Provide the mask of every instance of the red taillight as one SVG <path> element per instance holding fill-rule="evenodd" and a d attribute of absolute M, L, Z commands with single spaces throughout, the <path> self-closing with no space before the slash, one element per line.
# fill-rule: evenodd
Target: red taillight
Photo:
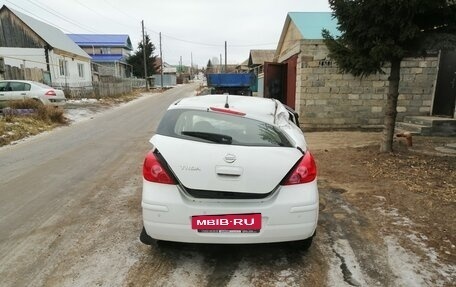
<path fill-rule="evenodd" d="M 283 180 L 282 185 L 290 185 L 306 183 L 313 181 L 316 177 L 317 173 L 316 165 L 313 157 L 310 152 L 307 151 L 303 158 L 299 162 L 288 176 Z"/>
<path fill-rule="evenodd" d="M 170 176 L 166 169 L 165 169 L 151 150 L 146 156 L 143 167 L 143 176 L 145 180 L 152 182 L 167 184 L 176 184 L 172 176 Z"/>
<path fill-rule="evenodd" d="M 54 90 L 50 90 L 46 92 L 45 95 L 48 96 L 56 96 L 56 92 Z"/>

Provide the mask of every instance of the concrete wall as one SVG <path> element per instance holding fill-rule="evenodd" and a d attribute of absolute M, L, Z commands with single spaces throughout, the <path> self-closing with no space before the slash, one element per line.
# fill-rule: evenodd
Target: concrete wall
<path fill-rule="evenodd" d="M 300 120 L 305 128 L 350 128 L 364 126 L 383 125 L 384 110 L 388 88 L 388 81 L 389 67 L 384 68 L 385 74 L 378 74 L 363 78 L 354 77 L 350 74 L 339 73 L 336 64 L 327 57 L 328 51 L 322 40 L 302 40 L 299 55 L 297 69 L 296 109 L 300 116 Z M 435 83 L 437 76 L 438 56 L 423 58 L 409 58 L 404 60 L 401 65 L 401 78 L 397 111 L 398 115 L 397 120 L 402 120 L 405 115 L 430 115 Z"/>

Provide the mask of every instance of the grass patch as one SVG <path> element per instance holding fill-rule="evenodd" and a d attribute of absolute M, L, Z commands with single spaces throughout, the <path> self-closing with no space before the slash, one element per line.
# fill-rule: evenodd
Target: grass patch
<path fill-rule="evenodd" d="M 43 106 L 43 104 L 37 100 L 31 99 L 23 99 L 25 100 L 20 100 L 10 101 L 6 103 L 7 107 L 11 108 L 12 109 L 37 109 L 41 106 Z"/>
<path fill-rule="evenodd" d="M 12 109 L 4 112 L 0 118 L 0 146 L 7 145 L 14 141 L 46 131 L 50 130 L 57 126 L 66 124 L 68 120 L 64 117 L 64 113 L 63 109 L 43 105 L 39 102 L 31 99 L 8 102 L 7 106 Z M 30 114 L 22 115 L 17 111 L 21 109 L 29 109 L 34 111 Z"/>

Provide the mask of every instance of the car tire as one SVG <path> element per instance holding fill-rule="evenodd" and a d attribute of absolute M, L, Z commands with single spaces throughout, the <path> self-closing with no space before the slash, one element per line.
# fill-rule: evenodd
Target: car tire
<path fill-rule="evenodd" d="M 310 237 L 306 239 L 298 241 L 297 240 L 298 246 L 298 248 L 302 251 L 307 251 L 311 246 L 314 238 L 316 234 L 316 229 L 314 233 L 311 237 Z"/>
<path fill-rule="evenodd" d="M 313 239 L 314 236 L 311 237 L 304 240 L 300 241 L 300 250 L 305 251 L 306 251 L 311 247 Z"/>
<path fill-rule="evenodd" d="M 144 227 L 143 227 L 139 238 L 142 243 L 146 245 L 153 245 L 155 242 L 155 240 L 147 234 L 147 233 Z"/>

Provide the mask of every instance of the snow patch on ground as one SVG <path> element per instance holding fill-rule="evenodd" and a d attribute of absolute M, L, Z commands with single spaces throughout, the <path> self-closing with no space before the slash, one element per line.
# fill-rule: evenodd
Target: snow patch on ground
<path fill-rule="evenodd" d="M 388 263 L 391 268 L 391 271 L 395 274 L 397 278 L 396 280 L 397 286 L 428 286 L 429 281 L 432 277 L 432 275 L 427 269 L 422 266 L 420 258 L 414 254 L 404 249 L 397 241 L 394 237 L 389 236 L 385 238 L 385 242 L 387 246 Z"/>
<path fill-rule="evenodd" d="M 100 112 L 96 110 L 92 110 L 85 108 L 79 108 L 75 109 L 66 109 L 65 112 L 65 117 L 73 123 L 75 122 L 79 122 L 87 119 L 90 118 L 98 112 Z"/>
<path fill-rule="evenodd" d="M 93 99 L 84 98 L 80 99 L 70 99 L 65 102 L 68 104 L 80 104 L 93 103 L 97 103 L 98 101 L 98 99 Z"/>
<path fill-rule="evenodd" d="M 102 105 L 99 100 L 95 99 L 90 99 L 82 98 L 84 99 L 72 100 L 68 100 L 65 110 L 65 116 L 69 119 L 71 123 L 81 122 L 86 120 L 91 119 L 97 114 L 101 113 L 105 111 L 113 109 L 112 107 Z M 126 106 L 130 105 L 145 98 L 148 98 L 160 95 L 160 93 L 142 93 L 141 96 L 133 100 L 119 105 L 114 108 Z"/>
<path fill-rule="evenodd" d="M 362 270 L 354 252 L 347 239 L 339 239 L 334 242 L 333 247 L 333 257 L 331 258 L 328 275 L 329 275 L 329 282 L 328 282 L 330 286 L 369 286 L 366 281 L 366 280 L 370 281 L 367 275 L 363 274 Z"/>
<path fill-rule="evenodd" d="M 388 257 L 391 269 L 398 278 L 398 284 L 401 286 L 419 286 L 431 284 L 432 285 L 443 286 L 447 283 L 456 281 L 456 264 L 445 264 L 440 261 L 438 253 L 434 248 L 429 247 L 427 243 L 430 238 L 412 229 L 416 224 L 408 217 L 400 215 L 397 209 L 393 208 L 386 210 L 380 208 L 376 208 L 380 213 L 393 219 L 393 225 L 405 227 L 409 227 L 409 229 L 400 231 L 404 238 L 407 238 L 412 247 L 417 249 L 428 258 L 425 260 L 412 252 L 403 248 L 394 237 L 389 236 L 384 239 L 388 249 Z M 440 275 L 439 278 L 444 278 L 445 282 L 441 279 L 435 277 L 436 273 Z"/>
<path fill-rule="evenodd" d="M 287 269 L 286 270 L 282 270 L 278 275 L 278 279 L 275 285 L 277 287 L 299 287 L 299 285 L 296 281 L 295 279 L 295 275 L 292 270 Z"/>
<path fill-rule="evenodd" d="M 392 224 L 394 225 L 406 227 L 411 227 L 415 225 L 412 220 L 411 221 L 408 217 L 402 216 L 400 215 L 398 209 L 396 208 L 391 208 L 386 210 L 382 208 L 378 207 L 378 208 L 373 209 L 379 212 L 383 215 L 392 218 L 394 218 L 394 222 Z"/>

